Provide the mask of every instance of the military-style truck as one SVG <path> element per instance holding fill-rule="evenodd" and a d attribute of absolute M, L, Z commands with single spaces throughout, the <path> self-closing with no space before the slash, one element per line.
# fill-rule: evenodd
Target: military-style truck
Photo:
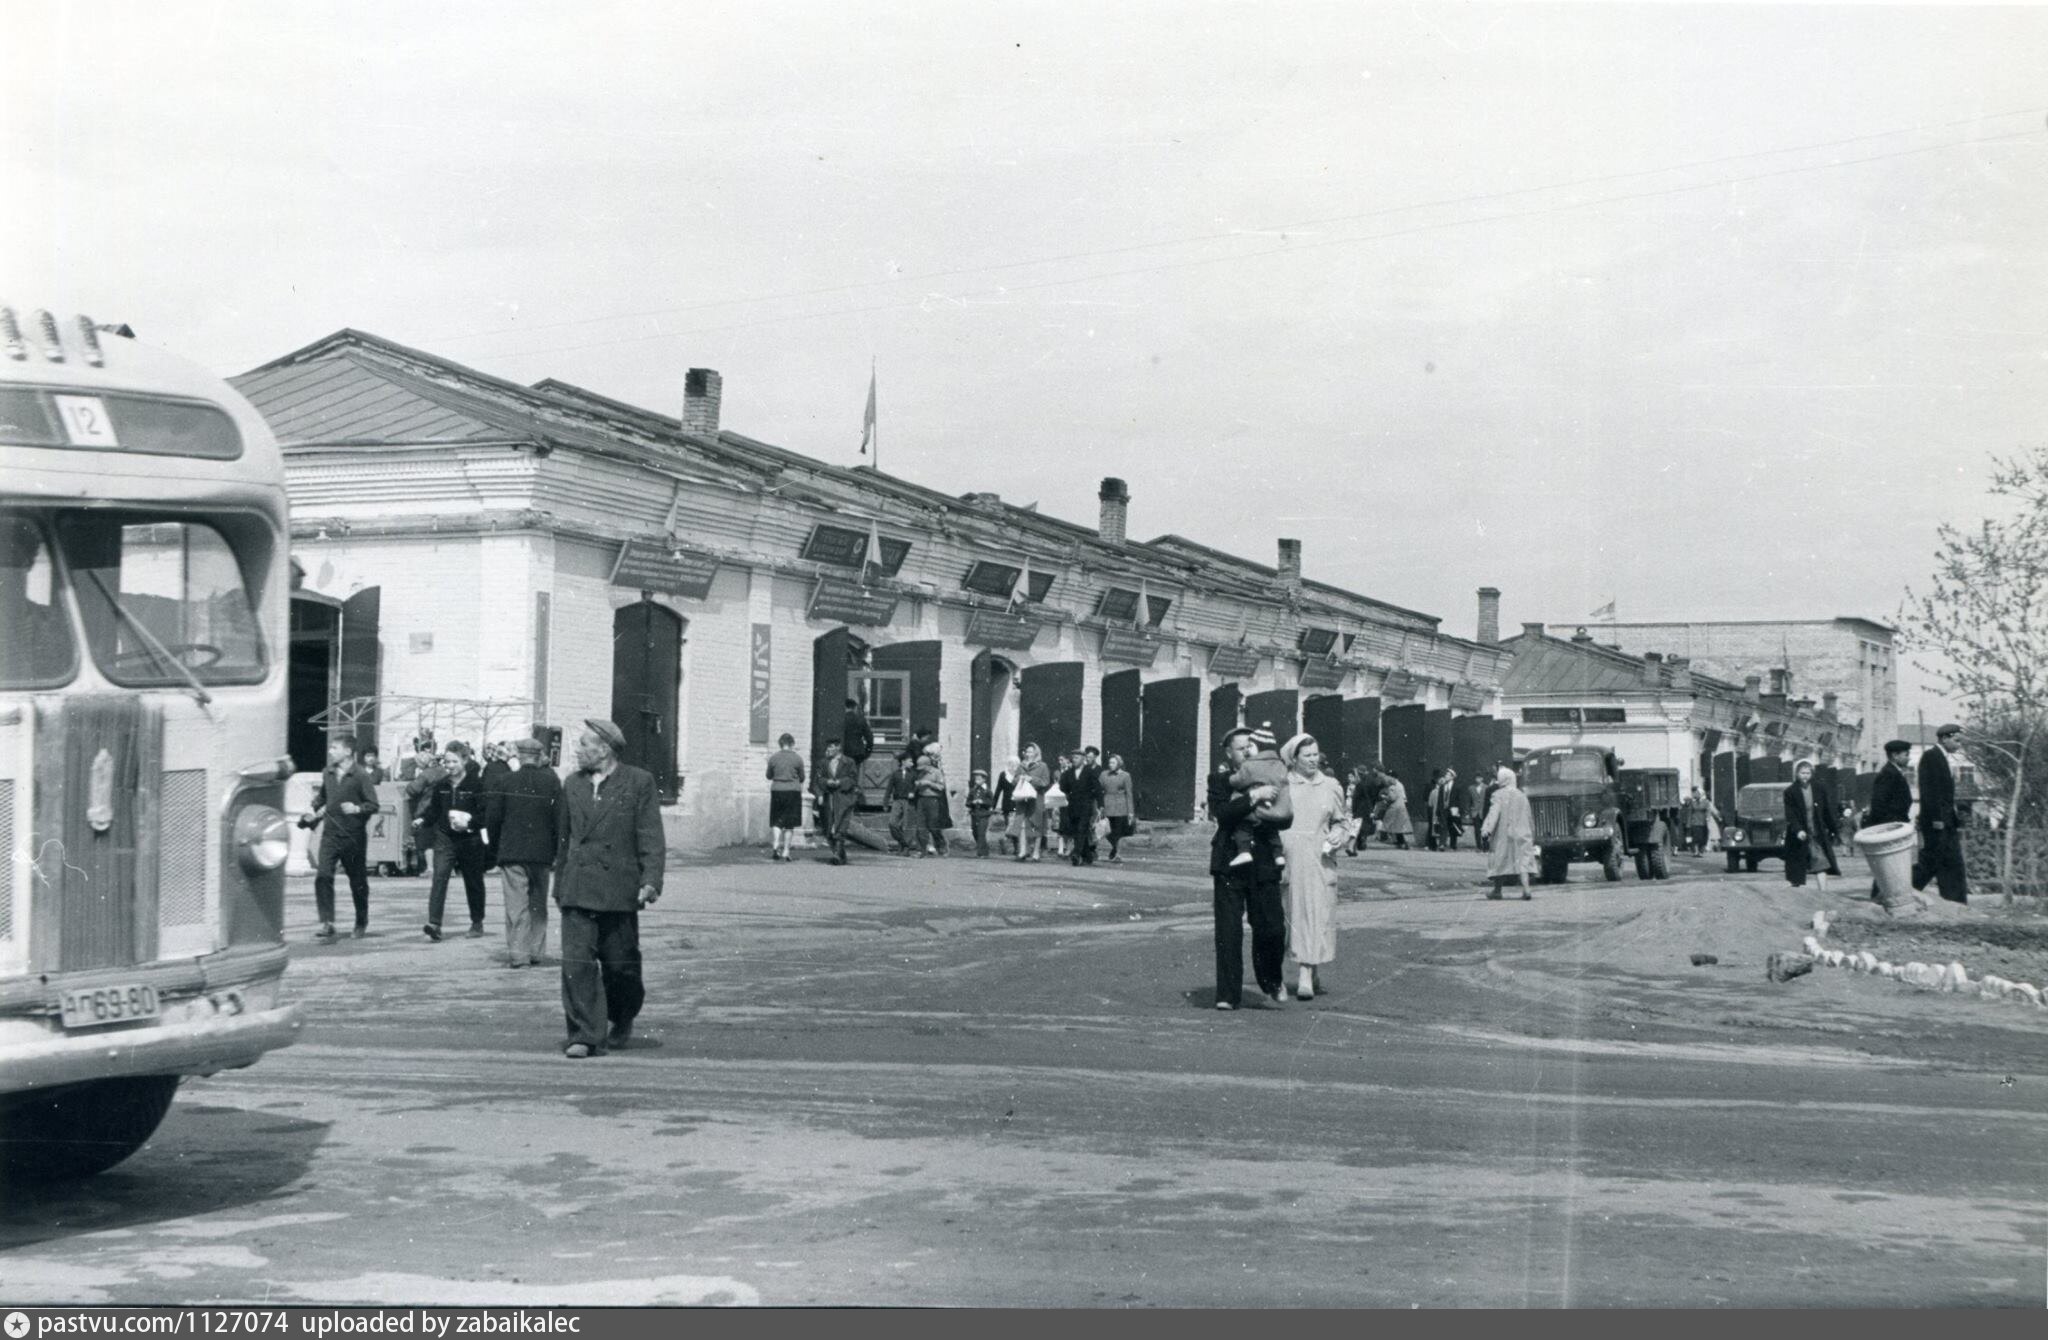
<path fill-rule="evenodd" d="M 1763 859 L 1783 859 L 1786 844 L 1785 783 L 1753 783 L 1741 788 L 1736 798 L 1734 823 L 1724 826 L 1722 845 L 1726 856 L 1726 868 L 1730 874 L 1745 869 L 1754 873 Z"/>
<path fill-rule="evenodd" d="M 1521 785 L 1531 804 L 1542 882 L 1563 882 L 1571 862 L 1597 861 L 1606 881 L 1620 880 L 1626 858 L 1633 857 L 1640 879 L 1667 878 L 1671 834 L 1676 831 L 1679 779 L 1676 769 L 1623 769 L 1613 752 L 1599 746 L 1576 745 L 1537 748 L 1524 757 Z"/>

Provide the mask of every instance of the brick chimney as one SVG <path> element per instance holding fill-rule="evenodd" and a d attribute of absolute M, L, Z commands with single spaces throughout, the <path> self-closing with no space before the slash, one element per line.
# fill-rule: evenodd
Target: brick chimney
<path fill-rule="evenodd" d="M 1642 654 L 1644 684 L 1661 687 L 1664 682 L 1662 653 L 1651 651 Z"/>
<path fill-rule="evenodd" d="M 1769 692 L 1774 695 L 1785 696 L 1790 693 L 1790 673 L 1788 668 L 1773 668 L 1769 670 L 1770 687 Z"/>
<path fill-rule="evenodd" d="M 1685 691 L 1693 690 L 1694 685 L 1689 657 L 1668 656 L 1665 661 L 1672 671 L 1671 682 L 1674 688 Z"/>
<path fill-rule="evenodd" d="M 1838 712 L 1839 694 L 1834 691 L 1825 691 L 1822 696 L 1822 709 L 1824 714 L 1830 718 L 1835 718 Z"/>
<path fill-rule="evenodd" d="M 1476 640 L 1483 645 L 1496 645 L 1500 641 L 1499 622 L 1501 592 L 1491 586 L 1478 588 L 1478 611 L 1476 631 Z"/>
<path fill-rule="evenodd" d="M 692 368 L 686 374 L 684 403 L 680 426 L 687 432 L 714 436 L 719 431 L 722 382 L 721 374 L 712 369 Z"/>
<path fill-rule="evenodd" d="M 1521 626 L 1523 635 L 1529 638 L 1540 638 L 1545 636 L 1545 625 L 1541 622 L 1523 622 Z"/>
<path fill-rule="evenodd" d="M 1098 496 L 1100 504 L 1098 531 L 1100 538 L 1109 544 L 1125 545 L 1127 538 L 1127 518 L 1130 496 L 1129 490 L 1124 480 L 1114 477 L 1105 477 L 1101 482 Z"/>
<path fill-rule="evenodd" d="M 1302 546 L 1298 539 L 1283 538 L 1278 540 L 1278 575 L 1283 588 L 1291 592 L 1299 592 L 1302 587 Z"/>
<path fill-rule="evenodd" d="M 1761 694 L 1762 676 L 1757 674 L 1746 675 L 1744 682 L 1744 698 L 1751 703 L 1758 702 Z"/>

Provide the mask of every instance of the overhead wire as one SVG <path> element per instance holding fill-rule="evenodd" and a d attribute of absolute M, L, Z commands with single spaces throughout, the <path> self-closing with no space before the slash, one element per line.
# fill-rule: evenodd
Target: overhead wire
<path fill-rule="evenodd" d="M 1016 260 L 957 267 L 803 289 L 703 300 L 664 307 L 490 330 L 477 330 L 426 337 L 427 343 L 442 344 L 681 314 L 744 304 L 778 302 L 890 287 L 903 284 L 1014 270 L 1352 222 L 1398 214 L 1509 199 L 1788 154 L 1809 152 L 1909 134 L 2042 114 L 2047 108 L 2027 108 L 1874 132 L 1797 145 L 1709 157 L 1570 180 L 1377 207 L 1373 209 L 1307 219 Z M 1902 154 L 1927 151 L 1928 145 L 1897 151 Z M 1836 166 L 1822 163 L 1789 170 Z M 849 311 L 889 310 L 885 308 L 845 309 Z"/>
<path fill-rule="evenodd" d="M 2041 133 L 2031 129 L 1909 148 L 1824 163 L 1799 165 L 1751 174 L 1568 202 L 1534 209 L 1492 213 L 1464 219 L 1441 220 L 1400 229 L 1309 241 L 1290 241 L 1262 250 L 1201 257 L 988 288 L 950 295 L 930 295 L 862 306 L 783 314 L 741 321 L 624 336 L 603 340 L 500 352 L 491 357 L 506 359 L 564 353 L 791 323 L 964 302 L 976 298 L 1001 298 L 1014 294 L 1219 264 L 1257 260 L 1490 223 L 1508 222 L 1597 207 L 1745 184 L 1797 174 L 1856 166 L 1916 155 L 2030 137 Z"/>

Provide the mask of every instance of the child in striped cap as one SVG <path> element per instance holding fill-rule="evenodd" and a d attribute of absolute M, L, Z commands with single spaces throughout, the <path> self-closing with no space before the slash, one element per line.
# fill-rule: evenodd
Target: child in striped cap
<path fill-rule="evenodd" d="M 1277 793 L 1274 799 L 1257 803 L 1249 817 L 1232 828 L 1229 836 L 1235 852 L 1228 864 L 1232 867 L 1240 867 L 1253 862 L 1256 847 L 1262 840 L 1269 846 L 1275 866 L 1285 866 L 1285 859 L 1281 847 L 1268 825 L 1269 820 L 1291 821 L 1292 810 L 1287 767 L 1276 751 L 1276 739 L 1269 725 L 1263 724 L 1249 735 L 1256 753 L 1231 774 L 1232 790 L 1243 793 L 1260 786 L 1273 786 Z"/>

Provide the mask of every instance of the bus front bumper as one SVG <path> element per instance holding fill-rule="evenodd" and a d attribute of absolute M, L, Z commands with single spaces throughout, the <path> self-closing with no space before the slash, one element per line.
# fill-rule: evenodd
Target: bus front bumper
<path fill-rule="evenodd" d="M 101 1079 L 165 1074 L 202 1075 L 250 1065 L 265 1053 L 294 1043 L 303 1025 L 303 1006 L 291 1005 L 194 1021 L 110 1031 L 88 1031 L 0 1047 L 0 1094 Z"/>

